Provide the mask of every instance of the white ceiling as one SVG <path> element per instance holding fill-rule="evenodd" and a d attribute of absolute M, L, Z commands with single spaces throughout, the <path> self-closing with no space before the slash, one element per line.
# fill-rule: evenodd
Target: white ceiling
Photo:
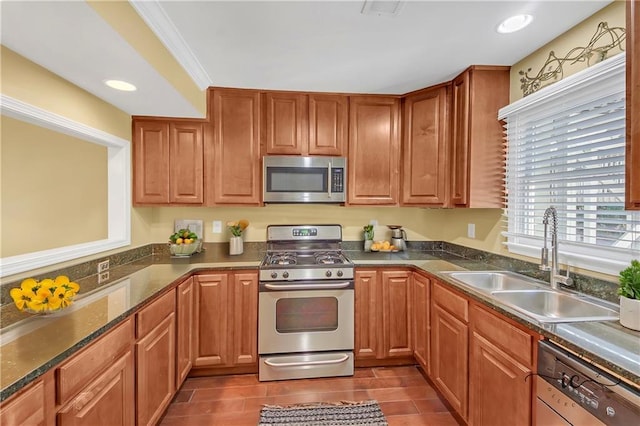
<path fill-rule="evenodd" d="M 397 17 L 361 15 L 363 1 L 148 1 L 130 2 L 201 89 L 210 86 L 357 93 L 401 94 L 449 80 L 471 64 L 512 65 L 605 6 L 612 1 L 406 1 Z M 112 104 L 133 115 L 199 116 L 198 111 L 90 7 L 82 1 L 1 1 L 0 6 L 2 44 Z M 494 30 L 502 19 L 517 13 L 534 14 L 534 22 L 521 32 L 508 35 L 499 34 Z M 108 78 L 124 79 L 138 85 L 138 92 L 116 92 L 101 83 Z"/>

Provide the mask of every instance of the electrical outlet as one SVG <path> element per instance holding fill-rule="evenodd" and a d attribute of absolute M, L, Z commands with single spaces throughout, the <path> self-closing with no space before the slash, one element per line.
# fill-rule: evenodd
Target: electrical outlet
<path fill-rule="evenodd" d="M 110 275 L 109 271 L 105 271 L 105 272 L 100 273 L 98 277 L 98 283 L 101 283 L 108 280 Z"/>
<path fill-rule="evenodd" d="M 378 221 L 375 219 L 371 219 L 369 222 L 369 224 L 374 226 L 378 226 Z"/>
<path fill-rule="evenodd" d="M 97 266 L 97 273 L 99 274 L 108 270 L 109 268 L 109 260 L 104 260 L 106 261 L 99 262 Z"/>
<path fill-rule="evenodd" d="M 218 234 L 222 232 L 222 222 L 220 221 L 213 221 L 213 228 L 212 232 Z"/>
<path fill-rule="evenodd" d="M 475 238 L 475 224 L 471 223 L 469 223 L 468 226 L 468 230 L 467 235 L 468 233 L 468 238 Z"/>

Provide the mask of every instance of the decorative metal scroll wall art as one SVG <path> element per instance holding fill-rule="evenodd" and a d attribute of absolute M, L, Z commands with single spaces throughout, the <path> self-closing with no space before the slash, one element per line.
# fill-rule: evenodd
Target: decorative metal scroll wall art
<path fill-rule="evenodd" d="M 564 72 L 563 67 L 567 62 L 571 65 L 580 62 L 586 62 L 590 67 L 592 59 L 597 63 L 607 58 L 609 51 L 618 47 L 623 52 L 626 36 L 626 32 L 625 28 L 618 27 L 610 28 L 606 22 L 600 22 L 595 33 L 589 42 L 586 47 L 576 47 L 570 50 L 564 57 L 560 58 L 555 55 L 554 51 L 550 51 L 546 61 L 538 73 L 534 76 L 529 75 L 531 68 L 526 71 L 519 70 L 521 86 L 520 86 L 524 96 L 531 94 L 545 86 L 563 78 Z"/>

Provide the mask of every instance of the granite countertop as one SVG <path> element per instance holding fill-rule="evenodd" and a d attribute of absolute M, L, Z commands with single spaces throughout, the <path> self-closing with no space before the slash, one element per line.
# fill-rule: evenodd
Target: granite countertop
<path fill-rule="evenodd" d="M 63 312 L 45 316 L 30 316 L 26 318 L 12 306 L 5 306 L 2 313 L 3 327 L 0 331 L 0 402 L 18 390 L 52 368 L 164 292 L 195 272 L 214 268 L 229 269 L 257 269 L 264 254 L 261 250 L 247 250 L 240 256 L 229 256 L 224 246 L 211 248 L 187 258 L 173 258 L 167 254 L 156 254 L 110 270 L 110 280 L 98 284 L 96 275 L 78 281 L 84 293 L 72 306 Z M 640 388 L 640 333 L 623 328 L 615 321 L 549 324 L 542 324 L 506 307 L 479 292 L 461 286 L 449 280 L 439 272 L 455 270 L 480 270 L 497 269 L 479 261 L 471 260 L 442 251 L 412 251 L 396 253 L 370 253 L 354 250 L 345 252 L 357 267 L 378 266 L 398 266 L 411 267 L 436 275 L 472 298 L 511 318 L 618 375 Z"/>

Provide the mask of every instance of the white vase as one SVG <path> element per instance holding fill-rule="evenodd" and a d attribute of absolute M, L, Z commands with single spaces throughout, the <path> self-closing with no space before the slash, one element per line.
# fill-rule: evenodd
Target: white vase
<path fill-rule="evenodd" d="M 243 253 L 243 241 L 241 236 L 233 236 L 230 238 L 229 253 L 231 255 L 238 255 Z"/>
<path fill-rule="evenodd" d="M 640 300 L 636 299 L 631 299 L 624 296 L 620 296 L 620 324 L 625 327 L 638 331 L 640 331 Z"/>
<path fill-rule="evenodd" d="M 364 242 L 364 250 L 365 252 L 369 252 L 371 251 L 371 247 L 373 243 L 373 240 L 365 239 Z"/>

